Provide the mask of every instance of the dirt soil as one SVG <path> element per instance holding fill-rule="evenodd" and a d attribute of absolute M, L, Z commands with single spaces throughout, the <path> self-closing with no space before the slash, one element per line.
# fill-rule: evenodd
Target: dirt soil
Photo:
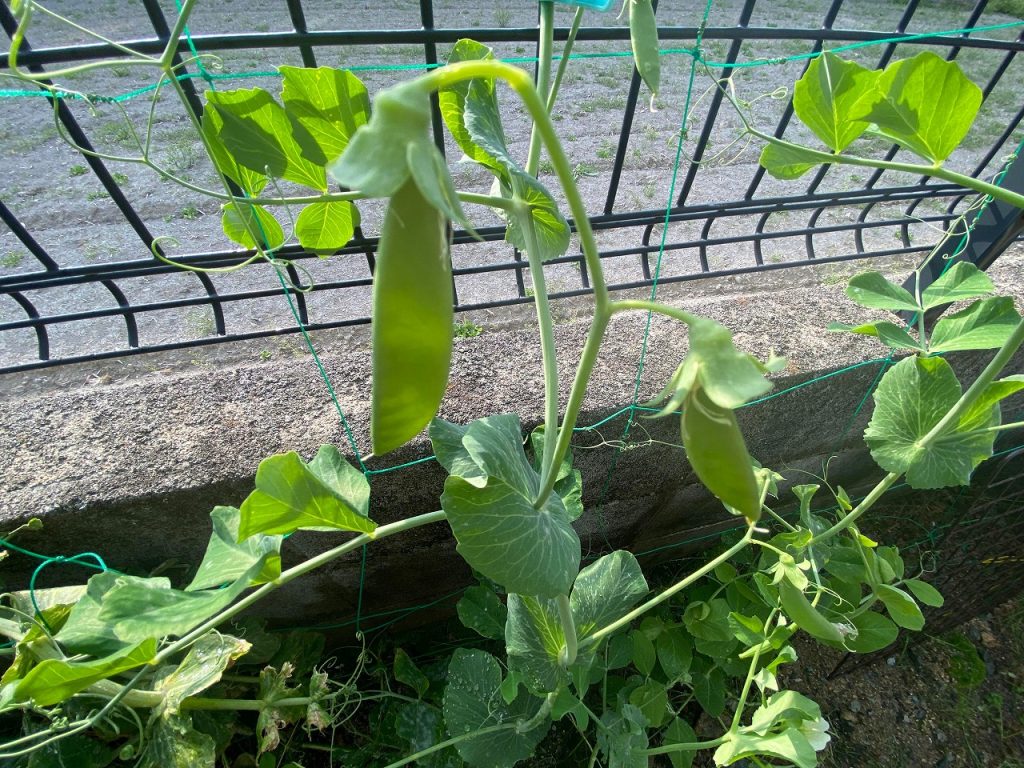
<path fill-rule="evenodd" d="M 1017 598 L 951 632 L 929 638 L 875 660 L 828 677 L 843 659 L 809 643 L 797 649 L 802 660 L 780 682 L 810 695 L 821 704 L 825 718 L 832 724 L 833 740 L 822 759 L 824 768 L 1020 768 L 1024 765 L 1024 601 Z"/>

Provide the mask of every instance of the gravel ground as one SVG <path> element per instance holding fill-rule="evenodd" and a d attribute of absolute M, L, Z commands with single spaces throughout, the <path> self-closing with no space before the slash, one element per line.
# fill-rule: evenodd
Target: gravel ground
<path fill-rule="evenodd" d="M 149 258 L 146 248 L 75 152 L 58 138 L 51 112 L 40 98 L 6 99 L 0 135 L 0 196 L 61 267 L 84 267 Z M 604 206 L 632 66 L 628 56 L 572 62 L 554 118 L 574 164 L 588 209 L 597 214 Z M 668 199 L 690 59 L 682 54 L 664 57 L 663 90 L 651 111 L 645 102 L 635 116 L 614 211 L 657 210 Z M 230 248 L 221 231 L 216 203 L 165 181 L 140 164 L 110 162 L 122 188 L 154 236 L 177 238 L 167 249 L 174 255 Z M 706 206 L 738 198 L 747 189 L 753 198 L 799 194 L 804 186 L 765 179 L 752 189 L 758 148 L 735 143 L 740 123 L 726 108 L 720 115 L 686 203 Z M 224 304 L 228 332 L 241 333 L 294 325 L 271 268 L 256 265 L 242 272 L 210 278 L 219 294 L 258 289 L 272 292 L 265 298 Z M 202 187 L 216 182 L 178 104 L 167 94 L 154 108 L 154 159 Z M 292 29 L 285 4 L 279 0 L 200 3 L 190 25 L 196 36 L 251 30 L 268 33 Z M 1017 87 L 1024 77 L 1024 59 L 1016 57 L 988 99 L 973 132 L 951 163 L 956 169 L 972 171 L 1021 103 Z M 140 5 L 106 0 L 54 0 L 51 8 L 114 39 L 138 39 L 149 27 Z M 104 103 L 91 115 L 80 102 L 71 106 L 99 150 L 116 155 L 132 154 L 129 124 L 142 131 L 150 101 L 140 98 L 124 103 L 125 112 Z M 531 27 L 535 22 L 535 3 L 517 0 L 500 4 L 439 0 L 434 7 L 438 27 Z M 802 69 L 801 62 L 741 70 L 735 85 L 760 124 L 771 128 L 786 107 L 785 99 L 759 98 L 792 83 Z M 209 307 L 197 306 L 142 313 L 138 320 L 142 346 L 209 337 L 216 331 Z M 57 358 L 125 347 L 124 321 L 113 318 L 51 325 L 52 355 Z M 315 52 L 320 65 L 363 67 L 404 65 L 422 60 L 421 46 L 375 45 L 364 48 L 320 48 Z M 51 315 L 116 304 L 109 290 L 96 282 L 25 293 L 42 315 Z M 309 29 L 380 27 L 379 3 L 309 1 L 304 3 Z M 205 290 L 195 276 L 182 273 L 118 281 L 131 304 L 204 296 Z M 307 299 L 312 322 L 367 316 L 370 290 L 364 286 L 312 293 Z M 902 12 L 902 4 L 880 0 L 848 0 L 836 21 L 835 28 L 893 30 Z M 812 0 L 757 4 L 749 26 L 820 26 L 824 4 Z M 463 305 L 518 296 L 512 271 L 459 276 L 456 287 Z M 119 68 L 71 77 L 68 87 L 109 96 L 147 85 L 145 69 Z M 972 5 L 965 0 L 921 3 L 908 28 L 909 33 L 963 27 Z M 819 258 L 854 253 L 853 234 L 822 231 L 825 227 L 857 220 L 859 209 L 837 207 L 819 218 L 813 240 Z M 301 64 L 297 50 L 222 51 L 222 73 L 266 71 L 280 64 Z M 307 263 L 314 284 L 369 277 L 365 257 L 351 256 Z M 40 268 L 12 233 L 0 225 L 0 280 Z M 27 329 L 0 331 L 0 367 L 34 360 L 35 336 Z M 508 245 L 475 243 L 453 249 L 456 268 L 510 261 Z M 711 270 L 748 266 L 755 262 L 749 241 L 708 246 L 706 257 Z M 28 35 L 35 48 L 67 45 L 82 41 L 77 32 L 41 15 Z M 795 55 L 811 49 L 808 40 L 744 42 L 739 60 Z M 806 258 L 804 236 L 766 240 L 762 256 L 769 265 Z M 701 72 L 695 84 L 696 101 L 684 152 L 691 151 L 709 108 L 711 79 Z M 512 153 L 524 157 L 529 134 L 508 93 L 501 94 Z M 974 79 L 984 85 L 1002 58 L 992 51 L 964 50 L 959 57 Z M 695 25 L 700 19 L 693 3 L 663 0 L 658 14 L 663 25 Z M 719 217 L 709 229 L 710 237 L 727 239 L 752 232 L 757 216 Z M 668 253 L 661 267 L 665 277 L 700 271 L 697 248 Z M 606 268 L 612 284 L 643 279 L 636 255 L 607 258 Z M 387 25 L 397 30 L 420 27 L 418 2 L 390 2 Z M 866 182 L 868 173 L 834 168 L 824 179 L 821 190 L 856 190 Z M 640 245 L 642 227 L 600 232 L 599 243 L 605 251 Z M 863 247 L 870 251 L 899 247 L 899 229 L 891 226 L 865 230 Z M 711 28 L 735 26 L 740 16 L 740 0 L 717 0 L 708 21 Z M 570 263 L 547 268 L 553 292 L 581 286 L 580 272 Z M 461 188 L 486 192 L 490 177 L 471 166 L 455 164 L 455 178 Z M 763 225 L 769 233 L 807 225 L 808 212 L 773 213 Z M 371 94 L 411 73 L 359 69 Z M 668 243 L 700 238 L 704 221 L 671 225 Z M 369 201 L 360 204 L 366 235 L 378 232 L 382 206 Z M 623 53 L 629 46 L 623 42 L 580 42 L 579 53 Z M 24 318 L 24 311 L 9 295 L 0 295 L 0 323 Z M 279 93 L 276 77 L 218 83 L 221 88 L 260 86 Z M 531 56 L 532 43 L 495 44 L 496 56 Z M 704 48 L 709 59 L 724 59 L 728 44 L 712 33 Z M 623 26 L 614 13 L 588 13 L 585 25 Z M 913 243 L 930 243 L 936 236 L 924 223 L 909 224 Z M 868 217 L 872 221 L 902 215 L 899 210 L 878 205 Z M 881 50 L 867 47 L 853 54 L 864 63 L 876 64 Z M 474 209 L 469 213 L 479 226 L 498 223 L 490 212 Z M 985 12 L 977 25 L 1011 21 L 1005 14 Z M 942 212 L 940 200 L 918 206 L 917 215 Z M 558 5 L 556 23 L 567 26 L 572 10 Z M 1017 29 L 984 32 L 985 36 L 1013 39 Z M 921 47 L 899 46 L 896 57 L 914 54 Z M 880 185 L 907 181 L 888 174 Z M 992 174 L 1007 146 L 985 170 Z M 173 1 L 163 0 L 164 9 L 173 16 Z M 544 164 L 541 178 L 555 186 Z M 459 157 L 449 140 L 449 158 Z M 792 126 L 786 136 L 803 137 Z"/>

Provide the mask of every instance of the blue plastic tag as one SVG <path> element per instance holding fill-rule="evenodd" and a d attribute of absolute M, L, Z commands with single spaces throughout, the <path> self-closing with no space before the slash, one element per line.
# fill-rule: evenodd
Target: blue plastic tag
<path fill-rule="evenodd" d="M 614 0 L 555 0 L 555 2 L 568 5 L 579 6 L 583 6 L 601 11 L 606 11 L 610 9 L 614 2 Z"/>

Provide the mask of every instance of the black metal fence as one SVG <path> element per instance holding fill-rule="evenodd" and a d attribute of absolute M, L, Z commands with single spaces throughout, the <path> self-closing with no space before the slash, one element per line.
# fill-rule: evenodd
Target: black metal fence
<path fill-rule="evenodd" d="M 679 124 L 679 105 L 670 96 L 657 117 L 646 111 L 639 78 L 628 59 L 628 30 L 611 15 L 594 14 L 580 31 L 577 51 L 593 58 L 586 72 L 619 79 L 606 95 L 592 99 L 603 111 L 587 124 L 586 103 L 565 86 L 570 118 L 561 124 L 573 151 L 571 130 L 586 132 L 579 172 L 613 287 L 632 287 L 823 262 L 918 253 L 928 249 L 966 194 L 957 186 L 881 171 L 851 176 L 848 168 L 822 167 L 802 182 L 776 183 L 756 164 L 757 148 L 729 145 L 735 126 L 721 92 L 711 87 L 699 98 L 687 124 Z M 60 238 L 44 236 L 53 220 L 73 215 L 55 201 L 49 213 L 31 210 L 32 193 L 14 188 L 14 179 L 29 172 L 16 166 L 0 189 L 0 251 L 13 249 L 0 268 L 0 371 L 24 370 L 79 361 L 291 333 L 298 329 L 290 313 L 262 311 L 271 300 L 286 309 L 277 281 L 260 282 L 179 271 L 153 258 L 160 222 L 106 160 L 83 153 L 70 174 L 92 174 L 105 201 L 102 216 L 131 234 L 92 259 L 86 246 L 65 249 Z M 1024 22 L 988 9 L 988 1 L 934 4 L 911 0 L 902 6 L 871 0 L 834 0 L 791 14 L 768 0 L 721 0 L 703 33 L 702 58 L 710 63 L 703 79 L 741 75 L 756 96 L 794 82 L 814 53 L 841 45 L 866 43 L 850 53 L 874 67 L 927 47 L 964 62 L 985 93 L 978 138 L 958 159 L 958 170 L 990 178 L 1017 144 L 1024 110 L 1018 87 L 1024 80 Z M 190 43 L 200 53 L 277 55 L 310 66 L 336 63 L 340 54 L 363 70 L 376 59 L 389 59 L 391 46 L 416 52 L 420 68 L 443 62 L 445 46 L 465 36 L 493 45 L 500 56 L 525 59 L 536 52 L 537 30 L 530 24 L 536 3 L 476 7 L 476 18 L 494 12 L 497 26 L 466 26 L 473 15 L 440 0 L 389 10 L 389 28 L 341 28 L 350 15 L 337 8 L 325 29 L 307 21 L 328 11 L 313 0 L 265 0 L 291 28 L 262 32 L 204 31 L 202 18 L 192 20 Z M 371 215 L 330 267 L 293 244 L 279 254 L 308 269 L 309 275 L 289 266 L 289 279 L 309 292 L 291 291 L 298 319 L 309 330 L 367 323 L 375 246 Z M 532 300 L 524 263 L 497 225 L 479 228 L 486 244 L 475 243 L 463 232 L 454 233 L 455 308 L 469 312 Z M 83 148 L 96 146 L 89 120 L 73 103 L 9 94 L 0 147 L 59 121 L 67 135 Z M 117 10 L 130 32 L 115 39 L 152 55 L 164 49 L 174 8 L 153 0 Z M 40 73 L 61 64 L 114 57 L 119 51 L 106 43 L 36 44 L 30 29 L 19 64 Z M 659 12 L 661 40 L 681 72 L 689 66 L 699 18 L 693 9 L 662 0 Z M 1019 235 L 1020 215 L 995 206 L 975 232 L 973 257 L 985 264 Z M 556 297 L 587 293 L 590 283 L 581 255 L 572 251 L 549 267 L 561 276 L 551 283 Z M 252 256 L 207 240 L 175 259 L 199 267 L 230 267 Z M 771 108 L 757 114 L 780 136 L 797 131 L 788 99 L 766 99 Z M 202 79 L 183 81 L 192 108 L 202 110 Z M 1003 182 L 1024 189 L 1024 163 L 1018 161 Z M 16 23 L 7 4 L 0 4 L 0 22 L 10 38 Z M 683 160 L 676 167 L 669 141 L 684 132 Z M 80 215 L 82 231 L 98 226 L 90 209 Z M 39 176 L 45 193 L 55 185 L 45 164 Z M 880 154 L 893 159 L 898 148 L 881 146 Z M 434 116 L 439 145 L 444 146 L 439 115 Z M 589 75 L 575 84 L 581 90 L 592 86 Z M 560 24 L 555 39 L 564 40 L 568 29 Z M 369 27 L 386 23 L 371 13 Z M 192 227 L 177 216 L 170 226 Z M 255 29 L 259 13 L 243 21 Z M 407 60 L 390 71 L 412 68 Z"/>

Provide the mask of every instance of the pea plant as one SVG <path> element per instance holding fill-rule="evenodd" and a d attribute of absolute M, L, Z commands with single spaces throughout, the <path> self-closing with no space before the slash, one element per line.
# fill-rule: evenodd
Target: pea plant
<path fill-rule="evenodd" d="M 336 447 L 325 445 L 309 461 L 291 451 L 261 461 L 252 492 L 239 507 L 216 507 L 206 553 L 188 584 L 103 570 L 83 585 L 9 594 L 0 616 L 13 659 L 0 680 L 0 709 L 7 727 L 0 758 L 24 766 L 133 764 L 142 768 L 228 765 L 297 766 L 323 752 L 343 765 L 510 767 L 532 755 L 556 722 L 576 730 L 590 765 L 645 767 L 655 755 L 683 768 L 705 749 L 715 764 L 815 766 L 830 737 L 818 703 L 780 685 L 779 668 L 796 660 L 792 639 L 799 631 L 835 649 L 871 653 L 924 626 L 921 606 L 940 606 L 942 598 L 900 554 L 861 533 L 859 521 L 899 479 L 924 490 L 966 484 L 1003 429 L 999 402 L 1024 388 L 1024 375 L 1000 376 L 1024 338 L 1024 322 L 986 275 L 968 263 L 954 263 L 935 283 L 911 293 L 874 271 L 853 277 L 846 293 L 863 308 L 915 312 L 917 327 L 908 330 L 886 319 L 836 330 L 869 335 L 905 355 L 881 378 L 865 440 L 885 476 L 858 502 L 827 482 L 792 486 L 799 512 L 786 517 L 775 510 L 782 476 L 751 458 L 733 411 L 768 392 L 780 359 L 759 360 L 735 347 L 730 331 L 715 321 L 658 302 L 614 297 L 607 288 L 589 219 L 550 116 L 584 10 L 578 9 L 558 70 L 552 74 L 553 6 L 542 1 L 538 81 L 470 39 L 457 42 L 446 65 L 376 94 L 372 110 L 366 88 L 349 71 L 281 67 L 281 97 L 259 88 L 207 92 L 203 116 L 191 112 L 174 63 L 179 39 L 196 0 L 186 0 L 164 53 L 153 58 L 118 45 L 126 57 L 36 75 L 18 68 L 19 43 L 34 14 L 62 18 L 37 2 L 14 2 L 20 23 L 10 51 L 11 76 L 66 94 L 75 92 L 52 83 L 80 72 L 117 65 L 156 72 L 153 105 L 164 88 L 178 95 L 223 184 L 220 190 L 200 188 L 155 161 L 150 120 L 133 156 L 100 157 L 145 165 L 163 177 L 220 202 L 224 235 L 280 270 L 288 263 L 274 253 L 293 237 L 306 250 L 329 255 L 350 241 L 362 198 L 386 199 L 373 287 L 371 438 L 373 454 L 386 454 L 426 432 L 447 475 L 438 510 L 381 525 L 370 518 L 370 484 Z M 613 550 L 585 566 L 573 522 L 583 514 L 581 476 L 572 463 L 571 440 L 606 329 L 616 314 L 641 311 L 666 315 L 688 330 L 689 350 L 655 401 L 661 418 L 679 418 L 680 441 L 691 469 L 739 525 L 723 549 L 692 572 L 652 588 L 633 553 Z M 478 638 L 422 669 L 402 648 L 382 662 L 364 649 L 341 681 L 321 661 L 322 637 L 269 634 L 242 614 L 276 589 L 380 539 L 439 524 L 449 525 L 459 553 L 480 577 L 457 604 L 458 617 Z M 1022 196 L 942 166 L 969 129 L 982 95 L 956 64 L 925 53 L 875 72 L 827 53 L 813 61 L 794 89 L 794 112 L 828 150 L 792 144 L 758 130 L 727 82 L 721 84 L 744 118 L 746 131 L 766 143 L 760 162 L 774 175 L 790 179 L 821 163 L 848 163 L 936 176 L 1024 208 Z M 544 421 L 525 438 L 518 415 L 496 414 L 458 425 L 436 417 L 448 381 L 453 338 L 449 225 L 475 231 L 467 206 L 484 206 L 504 217 L 507 240 L 528 255 L 546 387 Z M 558 177 L 593 284 L 593 316 L 564 410 L 559 410 L 559 371 L 543 266 L 569 249 L 570 229 L 551 192 L 535 175 L 544 151 Z M 430 103 L 435 93 L 450 136 L 469 159 L 494 176 L 489 193 L 457 189 L 431 134 Z M 637 67 L 652 91 L 659 86 L 656 26 L 650 0 L 627 0 Z M 519 100 L 533 127 L 527 157 L 521 162 L 509 149 L 498 103 L 507 91 Z M 283 539 L 299 529 L 351 535 L 321 554 L 286 567 Z M 863 134 L 881 135 L 925 159 L 923 164 L 888 162 L 848 151 Z M 964 390 L 945 352 L 997 349 L 985 369 Z M 924 312 L 971 301 L 926 332 Z M 299 726 L 331 735 L 325 744 L 292 744 Z M 286 182 L 312 190 L 285 195 Z"/>

